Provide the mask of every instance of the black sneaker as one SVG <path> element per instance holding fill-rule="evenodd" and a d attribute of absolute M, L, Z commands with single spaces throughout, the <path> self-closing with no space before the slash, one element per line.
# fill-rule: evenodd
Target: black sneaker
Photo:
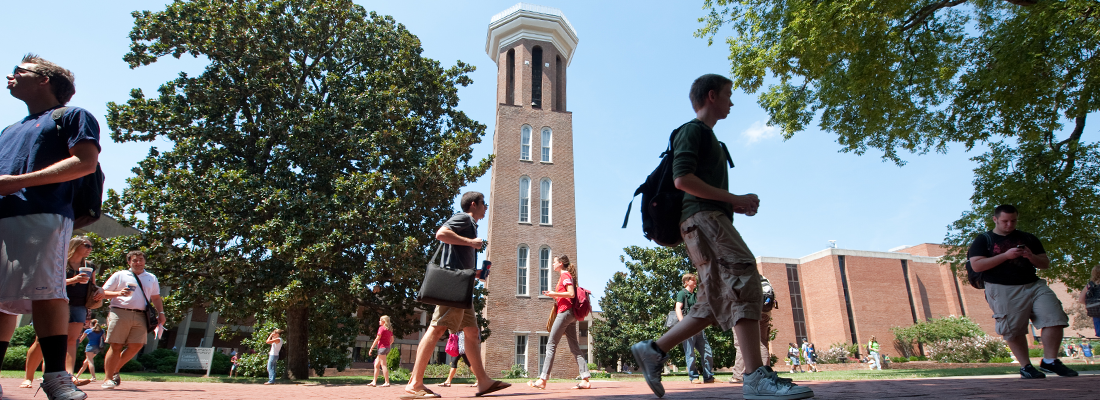
<path fill-rule="evenodd" d="M 1078 372 L 1065 366 L 1059 359 L 1055 359 L 1052 363 L 1049 364 L 1042 360 L 1039 368 L 1043 371 L 1050 373 L 1055 373 L 1060 376 L 1066 377 L 1070 377 L 1079 376 Z"/>
<path fill-rule="evenodd" d="M 1038 379 L 1045 378 L 1046 375 L 1034 368 L 1033 364 L 1028 364 L 1020 369 L 1020 374 L 1023 379 Z"/>

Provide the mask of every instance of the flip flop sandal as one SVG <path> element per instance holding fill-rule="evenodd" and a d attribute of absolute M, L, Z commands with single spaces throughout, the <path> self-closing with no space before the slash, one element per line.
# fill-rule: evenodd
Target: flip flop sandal
<path fill-rule="evenodd" d="M 410 393 L 400 396 L 401 399 L 407 399 L 405 400 L 414 399 L 421 399 L 440 398 L 440 395 L 430 391 L 431 390 L 423 389 L 425 390 L 420 390 L 413 393 Z"/>
<path fill-rule="evenodd" d="M 392 385 L 388 383 L 387 383 L 385 384 L 384 384 L 378 387 L 389 387 Z"/>
<path fill-rule="evenodd" d="M 527 384 L 530 387 L 542 390 L 546 390 L 546 383 L 544 380 L 544 382 L 541 386 L 534 383 L 536 381 L 528 381 Z"/>
<path fill-rule="evenodd" d="M 33 388 L 33 384 L 32 381 L 28 380 L 24 380 L 19 386 L 19 388 Z"/>
<path fill-rule="evenodd" d="M 368 383 L 367 386 L 372 387 L 376 387 L 376 384 L 372 382 L 373 383 Z"/>
<path fill-rule="evenodd" d="M 578 383 L 578 384 L 571 388 L 572 389 L 589 389 L 591 388 L 591 384 L 584 385 L 583 383 Z"/>
<path fill-rule="evenodd" d="M 451 387 L 451 385 L 450 383 L 444 382 L 445 383 L 441 383 L 437 384 L 437 386 L 442 387 Z"/>
<path fill-rule="evenodd" d="M 501 390 L 505 389 L 511 386 L 511 384 L 505 382 L 499 381 L 494 381 L 490 387 L 490 388 L 482 392 L 475 393 L 475 397 L 479 397 Z"/>

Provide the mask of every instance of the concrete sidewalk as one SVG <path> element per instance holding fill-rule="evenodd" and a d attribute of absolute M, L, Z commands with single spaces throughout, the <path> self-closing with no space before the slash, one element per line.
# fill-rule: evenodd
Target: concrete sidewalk
<path fill-rule="evenodd" d="M 1003 399 L 1100 399 L 1100 373 L 1090 371 L 1074 378 L 1049 377 L 1042 380 L 1022 380 L 1015 375 L 895 380 L 835 381 L 798 382 L 815 390 L 817 399 L 886 399 L 918 397 L 932 399 Z M 134 400 L 157 399 L 222 400 L 232 399 L 265 400 L 290 399 L 397 399 L 403 392 L 403 384 L 387 388 L 376 388 L 359 385 L 282 384 L 276 385 L 219 383 L 191 383 L 124 381 L 121 387 L 111 390 L 101 389 L 96 383 L 84 387 L 90 399 L 121 399 Z M 593 390 L 569 390 L 573 383 L 551 383 L 547 390 L 537 390 L 520 383 L 484 398 L 517 399 L 652 399 L 656 398 L 644 382 L 593 381 Z M 723 383 L 694 385 L 682 380 L 666 382 L 666 399 L 741 399 L 741 385 Z M 0 379 L 4 400 L 45 399 L 44 392 L 32 397 L 36 389 L 19 389 L 19 379 Z M 460 385 L 440 389 L 432 384 L 431 389 L 447 399 L 474 398 L 475 389 Z"/>

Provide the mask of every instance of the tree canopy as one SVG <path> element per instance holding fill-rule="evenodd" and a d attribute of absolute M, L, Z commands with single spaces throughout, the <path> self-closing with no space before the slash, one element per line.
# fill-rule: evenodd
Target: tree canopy
<path fill-rule="evenodd" d="M 290 376 L 305 380 L 309 363 L 318 368 L 343 364 L 358 332 L 372 332 L 380 315 L 391 314 L 397 336 L 419 329 L 419 322 L 411 318 L 427 255 L 437 227 L 453 213 L 453 200 L 459 189 L 486 173 L 492 158 L 472 162 L 471 146 L 480 142 L 486 128 L 457 109 L 457 87 L 469 85 L 473 67 L 460 62 L 449 68 L 421 55 L 420 41 L 402 25 L 346 0 L 176 1 L 160 12 L 136 11 L 130 51 L 123 58 L 134 69 L 164 57 L 189 55 L 210 60 L 202 75 L 184 74 L 162 85 L 154 98 L 135 88 L 126 104 L 109 103 L 107 121 L 116 142 L 169 140 L 171 149 L 152 148 L 121 195 L 108 195 L 107 212 L 145 232 L 140 240 L 161 280 L 174 288 L 169 304 L 182 309 L 201 304 L 231 321 L 285 322 Z M 379 285 L 383 288 L 375 295 L 369 288 Z"/>
<path fill-rule="evenodd" d="M 977 157 L 972 205 L 950 228 L 944 243 L 953 246 L 950 259 L 957 265 L 964 259 L 966 247 L 979 232 L 992 228 L 990 213 L 997 204 L 1015 204 L 1021 208 L 1019 229 L 1031 231 L 1045 241 L 1055 268 L 1042 273 L 1077 287 L 1086 280 L 1088 268 L 1100 261 L 1095 225 L 1100 217 L 1100 153 L 1095 142 L 1082 141 L 1088 115 L 1100 109 L 1100 2 L 1093 0 L 1047 0 L 801 1 L 704 0 L 704 8 L 709 10 L 697 35 L 710 41 L 727 25 L 734 30 L 728 42 L 735 89 L 756 94 L 770 74 L 773 81 L 757 98 L 770 117 L 769 124 L 779 127 L 788 139 L 818 118 L 820 129 L 836 134 L 842 151 L 863 155 L 869 148 L 882 151 L 884 160 L 905 164 L 899 153 L 946 152 L 951 145 L 989 147 L 989 151 Z"/>
<path fill-rule="evenodd" d="M 634 365 L 634 360 L 629 347 L 642 340 L 657 339 L 667 330 L 664 326 L 666 315 L 675 308 L 675 294 L 684 288 L 681 278 L 684 273 L 695 271 L 682 245 L 675 248 L 645 248 L 634 246 L 624 248 L 624 252 L 631 260 L 621 259 L 629 272 L 616 272 L 605 288 L 604 295 L 599 301 L 602 312 L 602 318 L 594 320 L 591 330 L 595 343 L 595 356 L 600 365 L 612 367 L 621 361 L 625 365 Z M 733 345 L 733 332 L 710 327 L 706 329 L 707 339 L 714 352 L 715 368 L 734 365 L 736 349 Z M 669 353 L 669 360 L 675 365 L 684 365 L 685 359 L 682 346 L 676 346 Z"/>

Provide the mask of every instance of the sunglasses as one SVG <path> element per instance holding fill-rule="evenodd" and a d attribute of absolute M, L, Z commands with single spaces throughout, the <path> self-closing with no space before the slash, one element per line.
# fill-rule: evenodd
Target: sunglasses
<path fill-rule="evenodd" d="M 90 250 L 91 249 L 93 249 L 93 246 L 91 244 L 87 243 L 83 243 L 82 246 Z"/>
<path fill-rule="evenodd" d="M 41 76 L 46 76 L 43 73 L 28 69 L 17 66 L 13 69 L 13 75 L 17 75 L 21 72 L 28 72 Z"/>

